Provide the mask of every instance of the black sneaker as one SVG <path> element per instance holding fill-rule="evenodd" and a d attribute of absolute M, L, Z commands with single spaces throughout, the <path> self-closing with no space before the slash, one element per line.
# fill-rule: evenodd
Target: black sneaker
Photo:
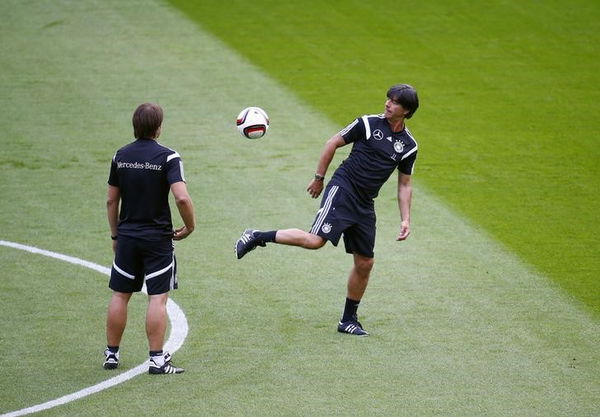
<path fill-rule="evenodd" d="M 176 367 L 171 363 L 171 355 L 166 351 L 163 356 L 159 356 L 158 358 L 151 357 L 149 367 L 149 374 L 176 374 L 183 373 L 185 369 Z"/>
<path fill-rule="evenodd" d="M 265 242 L 259 240 L 255 237 L 255 233 L 259 230 L 246 229 L 237 241 L 234 248 L 236 255 L 237 259 L 240 259 L 257 246 L 261 246 L 262 247 L 266 246 Z"/>
<path fill-rule="evenodd" d="M 119 352 L 112 352 L 107 348 L 104 352 L 105 356 L 105 360 L 103 364 L 103 368 L 108 370 L 109 369 L 115 369 L 118 367 L 119 363 Z"/>
<path fill-rule="evenodd" d="M 355 320 L 350 320 L 352 321 L 339 322 L 338 327 L 338 332 L 350 334 L 360 336 L 366 336 L 370 335 L 362 327 L 361 323 Z"/>

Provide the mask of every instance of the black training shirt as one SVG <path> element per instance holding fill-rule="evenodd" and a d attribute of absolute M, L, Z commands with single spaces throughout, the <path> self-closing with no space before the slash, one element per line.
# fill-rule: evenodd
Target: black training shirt
<path fill-rule="evenodd" d="M 366 115 L 356 119 L 340 132 L 346 143 L 354 143 L 349 155 L 337 169 L 331 179 L 330 184 L 338 185 L 351 192 L 364 202 L 371 203 L 377 196 L 380 189 L 394 171 L 396 169 L 405 174 L 412 175 L 417 154 L 417 143 L 406 126 L 401 132 L 392 132 L 388 122 L 383 115 Z"/>
<path fill-rule="evenodd" d="M 120 188 L 121 204 L 118 228 L 119 235 L 147 239 L 157 239 L 173 236 L 173 229 L 168 199 L 171 184 L 181 181 L 185 181 L 182 162 L 179 154 L 151 139 L 138 139 L 118 150 L 112 160 L 108 184 Z"/>

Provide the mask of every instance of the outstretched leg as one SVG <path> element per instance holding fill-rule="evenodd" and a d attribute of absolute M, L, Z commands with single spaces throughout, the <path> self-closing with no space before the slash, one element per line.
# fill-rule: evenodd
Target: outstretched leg
<path fill-rule="evenodd" d="M 320 236 L 298 229 L 282 229 L 276 231 L 275 239 L 275 243 L 300 247 L 307 249 L 320 249 L 326 242 L 326 240 Z"/>
<path fill-rule="evenodd" d="M 287 229 L 268 231 L 264 232 L 259 230 L 246 229 L 237 241 L 234 247 L 237 259 L 240 259 L 258 246 L 264 246 L 269 242 L 300 247 L 307 249 L 319 249 L 326 243 L 326 239 L 314 234 L 298 229 Z"/>

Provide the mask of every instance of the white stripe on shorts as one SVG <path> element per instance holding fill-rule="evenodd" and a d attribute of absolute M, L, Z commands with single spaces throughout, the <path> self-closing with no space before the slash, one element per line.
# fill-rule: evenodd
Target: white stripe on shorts
<path fill-rule="evenodd" d="M 117 266 L 115 262 L 113 262 L 113 267 L 117 272 L 125 277 L 130 279 L 134 279 L 135 277 L 135 276 L 126 272 L 119 267 Z"/>
<path fill-rule="evenodd" d="M 322 208 L 319 210 L 320 212 L 310 232 L 313 234 L 317 234 L 322 225 L 324 220 L 329 212 L 332 204 L 332 201 L 340 186 L 332 186 L 327 196 Z"/>
<path fill-rule="evenodd" d="M 174 267 L 173 267 L 171 272 L 170 287 L 171 291 L 175 289 L 176 282 L 177 283 L 175 267 L 175 257 L 173 254 L 173 263 Z"/>
<path fill-rule="evenodd" d="M 161 275 L 173 267 L 173 262 L 161 270 L 152 273 L 145 276 L 145 280 L 148 280 L 160 275 Z"/>

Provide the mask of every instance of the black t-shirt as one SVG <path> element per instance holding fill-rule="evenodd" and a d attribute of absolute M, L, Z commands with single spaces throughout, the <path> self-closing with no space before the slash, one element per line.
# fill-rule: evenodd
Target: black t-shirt
<path fill-rule="evenodd" d="M 338 185 L 352 193 L 365 203 L 372 203 L 373 199 L 377 197 L 380 189 L 394 171 L 396 169 L 405 174 L 412 175 L 417 154 L 417 143 L 406 126 L 401 132 L 392 132 L 389 124 L 383 115 L 366 115 L 356 119 L 340 132 L 346 143 L 354 143 L 349 155 L 335 171 L 329 184 Z"/>
<path fill-rule="evenodd" d="M 121 204 L 118 228 L 119 235 L 147 239 L 159 239 L 172 236 L 173 230 L 168 198 L 171 184 L 185 180 L 181 158 L 177 152 L 161 145 L 156 140 L 148 139 L 138 139 L 118 150 L 112 160 L 108 184 L 120 188 Z"/>

